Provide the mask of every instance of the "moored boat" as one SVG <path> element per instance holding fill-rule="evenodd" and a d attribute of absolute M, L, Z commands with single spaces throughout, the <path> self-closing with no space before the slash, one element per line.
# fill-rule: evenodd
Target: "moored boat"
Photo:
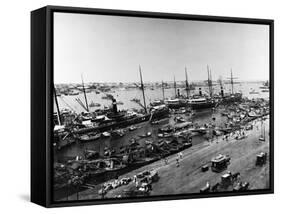
<path fill-rule="evenodd" d="M 98 103 L 91 102 L 89 105 L 89 107 L 100 107 L 102 105 Z"/>
<path fill-rule="evenodd" d="M 94 141 L 100 138 L 101 136 L 101 134 L 99 133 L 86 133 L 88 134 L 84 134 L 78 137 L 78 140 L 83 143 L 85 142 L 89 142 Z"/>

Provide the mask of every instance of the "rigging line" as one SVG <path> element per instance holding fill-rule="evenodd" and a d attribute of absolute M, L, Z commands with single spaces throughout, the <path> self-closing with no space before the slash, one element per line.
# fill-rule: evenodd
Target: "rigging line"
<path fill-rule="evenodd" d="M 149 101 L 149 104 L 148 105 L 151 103 L 153 98 L 149 97 L 146 92 L 144 96 L 145 98 L 145 99 Z M 138 92 L 137 90 L 136 94 L 139 94 L 138 99 L 142 100 L 139 98 L 143 95 L 141 95 L 141 89 L 139 89 L 140 91 Z M 146 90 L 145 86 L 144 89 L 145 90 Z M 144 109 L 144 106 L 143 107 Z"/>
<path fill-rule="evenodd" d="M 87 111 L 87 109 L 81 100 L 78 98 L 79 100 L 80 105 Z"/>
<path fill-rule="evenodd" d="M 78 104 L 80 104 L 80 105 L 83 109 L 87 111 L 86 107 L 84 105 L 80 99 L 81 98 L 76 98 L 76 102 L 77 100 Z"/>

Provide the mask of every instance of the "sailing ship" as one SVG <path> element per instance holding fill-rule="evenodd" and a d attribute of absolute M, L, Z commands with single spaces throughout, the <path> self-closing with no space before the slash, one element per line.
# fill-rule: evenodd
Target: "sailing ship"
<path fill-rule="evenodd" d="M 144 110 L 145 114 L 148 115 L 150 121 L 155 120 L 162 119 L 168 116 L 169 114 L 169 109 L 166 104 L 162 103 L 164 102 L 159 102 L 158 105 L 151 105 L 150 104 L 149 109 L 146 105 L 145 93 L 143 81 L 142 76 L 141 66 L 139 66 L 139 71 L 141 84 L 139 88 L 141 89 L 142 93 L 143 101 L 143 105 L 141 102 L 137 102 Z M 155 102 L 154 104 L 156 104 Z"/>
<path fill-rule="evenodd" d="M 222 102 L 224 104 L 228 104 L 236 102 L 241 102 L 242 98 L 242 93 L 234 93 L 234 79 L 238 79 L 235 77 L 233 77 L 232 68 L 231 71 L 231 75 L 229 79 L 230 79 L 231 89 L 231 94 L 227 95 L 226 96 L 223 92 L 223 88 L 221 86 L 221 90 Z"/>
<path fill-rule="evenodd" d="M 211 108 L 215 107 L 217 103 L 213 98 L 213 94 L 212 81 L 211 71 L 209 68 L 209 66 L 207 66 L 208 80 L 207 80 L 209 91 L 209 97 L 203 96 L 201 88 L 199 88 L 199 95 L 194 95 L 188 99 L 188 106 L 192 108 L 194 110 L 202 109 Z M 187 81 L 187 73 L 186 76 L 186 80 L 187 96 L 189 96 L 189 85 Z"/>

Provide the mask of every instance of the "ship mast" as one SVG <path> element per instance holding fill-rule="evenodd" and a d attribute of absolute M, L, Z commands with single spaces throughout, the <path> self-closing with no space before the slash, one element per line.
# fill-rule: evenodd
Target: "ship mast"
<path fill-rule="evenodd" d="M 220 76 L 218 80 L 219 86 L 220 84 L 221 90 L 223 87 L 223 83 L 222 76 Z"/>
<path fill-rule="evenodd" d="M 146 114 L 147 112 L 146 103 L 144 89 L 143 81 L 142 76 L 141 67 L 139 64 L 139 69 L 141 84 L 141 88 L 143 96 L 144 108 Z"/>
<path fill-rule="evenodd" d="M 233 78 L 232 67 L 231 69 L 231 74 L 230 78 L 227 79 L 230 79 L 231 86 L 232 94 L 234 94 L 234 81 L 233 80 L 238 78 L 234 77 Z"/>
<path fill-rule="evenodd" d="M 233 77 L 232 68 L 231 71 L 231 78 L 230 76 L 231 80 L 231 84 L 232 90 L 232 95 L 234 93 L 233 86 Z"/>
<path fill-rule="evenodd" d="M 212 73 L 210 68 L 209 72 L 210 70 L 210 84 L 211 94 L 211 98 L 213 98 L 213 91 L 212 78 Z"/>
<path fill-rule="evenodd" d="M 222 76 L 220 76 L 218 80 L 220 87 L 220 93 L 222 97 L 224 97 L 223 84 Z"/>
<path fill-rule="evenodd" d="M 189 86 L 187 73 L 187 69 L 185 66 L 185 80 L 186 78 L 185 82 L 186 86 L 187 97 L 189 97 Z"/>
<path fill-rule="evenodd" d="M 175 74 L 174 76 L 174 87 L 175 93 L 175 97 L 177 97 L 177 92 L 176 89 L 177 91 L 176 87 Z"/>
<path fill-rule="evenodd" d="M 209 92 L 211 99 L 213 95 L 212 90 L 212 82 L 211 69 L 210 71 L 208 64 L 207 66 L 208 80 L 208 82 Z"/>
<path fill-rule="evenodd" d="M 54 88 L 54 96 L 57 109 L 57 113 L 58 121 L 59 125 L 61 125 L 61 116 L 59 107 L 57 97 L 55 86 L 53 86 Z"/>
<path fill-rule="evenodd" d="M 163 102 L 165 100 L 164 87 L 164 82 L 162 80 L 162 90 L 163 98 Z"/>
<path fill-rule="evenodd" d="M 82 85 L 83 91 L 85 100 L 86 106 L 87 111 L 89 112 L 89 110 L 87 98 L 85 89 L 84 85 L 83 76 L 81 73 Z"/>

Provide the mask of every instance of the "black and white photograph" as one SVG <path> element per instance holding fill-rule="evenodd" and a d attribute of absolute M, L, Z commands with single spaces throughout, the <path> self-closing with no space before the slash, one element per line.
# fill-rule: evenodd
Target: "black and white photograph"
<path fill-rule="evenodd" d="M 83 201 L 114 199 L 139 199 L 163 196 L 190 195 L 204 196 L 209 194 L 232 193 L 238 194 L 272 189 L 270 159 L 271 154 L 270 121 L 270 25 L 262 24 L 169 18 L 54 12 L 53 17 L 53 92 L 51 162 L 52 197 L 54 202 Z"/>

